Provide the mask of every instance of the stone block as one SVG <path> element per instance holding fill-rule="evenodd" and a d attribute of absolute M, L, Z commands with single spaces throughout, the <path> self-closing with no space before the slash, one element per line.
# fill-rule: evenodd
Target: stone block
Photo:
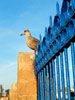
<path fill-rule="evenodd" d="M 34 54 L 32 53 L 19 53 L 18 58 L 18 96 L 19 100 L 37 100 L 37 83 L 36 76 L 34 74 L 34 69 L 33 64 Z"/>
<path fill-rule="evenodd" d="M 1 98 L 0 99 L 1 100 L 8 100 L 8 97 L 3 97 Z"/>
<path fill-rule="evenodd" d="M 17 88 L 17 84 L 15 83 L 16 84 L 12 84 L 12 90 L 9 91 L 9 100 L 18 100 L 18 93 Z"/>

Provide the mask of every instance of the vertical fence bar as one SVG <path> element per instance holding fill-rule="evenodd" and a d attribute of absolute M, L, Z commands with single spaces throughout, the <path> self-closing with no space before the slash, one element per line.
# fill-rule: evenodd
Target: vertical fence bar
<path fill-rule="evenodd" d="M 53 88 L 54 86 L 53 91 L 54 89 L 53 93 L 55 94 L 53 94 L 54 98 L 54 100 L 56 100 L 56 84 L 55 71 L 55 63 L 53 59 L 52 61 L 53 73 Z"/>
<path fill-rule="evenodd" d="M 53 100 L 53 89 L 52 78 L 52 68 L 51 63 L 49 63 L 50 71 L 50 79 L 51 91 L 51 100 Z"/>
<path fill-rule="evenodd" d="M 49 69 L 48 65 L 46 65 L 47 71 L 47 88 L 48 100 L 50 100 L 50 91 L 49 80 Z"/>
<path fill-rule="evenodd" d="M 40 100 L 40 78 L 38 73 L 38 100 Z"/>
<path fill-rule="evenodd" d="M 38 100 L 41 100 L 40 89 L 40 76 L 38 72 Z"/>
<path fill-rule="evenodd" d="M 75 53 L 74 44 L 75 43 L 71 42 L 71 54 L 72 60 L 72 64 L 73 76 L 74 88 L 74 97 L 75 95 Z"/>
<path fill-rule="evenodd" d="M 42 100 L 42 79 L 41 72 L 39 72 L 39 76 L 40 80 L 39 78 L 40 82 L 40 100 Z"/>
<path fill-rule="evenodd" d="M 44 75 L 43 70 L 41 70 L 42 72 L 41 71 L 42 76 L 41 74 L 42 78 L 42 97 L 43 99 L 41 100 L 45 100 L 44 95 Z"/>
<path fill-rule="evenodd" d="M 45 95 L 43 96 L 45 96 L 45 100 L 47 100 L 47 92 L 46 81 L 46 68 L 44 68 L 44 89 L 45 93 L 44 91 Z"/>
<path fill-rule="evenodd" d="M 58 99 L 61 100 L 60 87 L 60 78 L 59 65 L 59 60 L 57 55 L 56 57 L 56 62 L 57 74 L 57 81 L 58 93 Z"/>
<path fill-rule="evenodd" d="M 60 61 L 61 73 L 61 77 L 62 89 L 62 100 L 65 100 L 65 85 L 64 74 L 64 70 L 63 57 L 63 53 L 64 52 L 60 53 Z"/>
<path fill-rule="evenodd" d="M 68 100 L 71 100 L 70 87 L 70 80 L 69 71 L 68 58 L 67 48 L 64 48 L 64 51 L 65 63 L 66 75 L 67 87 L 68 96 Z"/>

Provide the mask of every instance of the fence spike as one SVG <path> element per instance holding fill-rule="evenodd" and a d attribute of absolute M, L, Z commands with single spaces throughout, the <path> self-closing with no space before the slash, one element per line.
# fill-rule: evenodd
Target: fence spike
<path fill-rule="evenodd" d="M 50 23 L 50 27 L 52 27 L 52 17 L 51 15 L 49 19 Z"/>
<path fill-rule="evenodd" d="M 40 33 L 39 37 L 40 43 L 42 41 L 42 37 Z"/>
<path fill-rule="evenodd" d="M 45 27 L 45 38 L 47 35 L 47 27 Z"/>
<path fill-rule="evenodd" d="M 39 43 L 37 41 L 37 50 L 38 48 Z"/>
<path fill-rule="evenodd" d="M 56 4 L 56 10 L 58 16 L 60 13 L 60 9 L 58 1 Z"/>
<path fill-rule="evenodd" d="M 74 10 L 75 6 L 75 0 L 71 0 L 71 5 L 73 8 Z"/>
<path fill-rule="evenodd" d="M 74 1 L 74 10 L 75 8 L 75 0 Z"/>
<path fill-rule="evenodd" d="M 67 9 L 68 9 L 70 5 L 68 1 L 67 2 Z"/>

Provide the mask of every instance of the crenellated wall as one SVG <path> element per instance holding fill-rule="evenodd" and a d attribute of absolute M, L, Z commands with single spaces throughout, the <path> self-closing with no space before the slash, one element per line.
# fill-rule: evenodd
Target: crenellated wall
<path fill-rule="evenodd" d="M 36 76 L 34 74 L 34 69 L 33 64 L 34 54 L 32 53 L 19 53 L 18 58 L 18 77 L 17 84 L 13 84 L 12 87 L 12 89 L 9 94 L 9 100 L 37 100 L 37 83 Z"/>

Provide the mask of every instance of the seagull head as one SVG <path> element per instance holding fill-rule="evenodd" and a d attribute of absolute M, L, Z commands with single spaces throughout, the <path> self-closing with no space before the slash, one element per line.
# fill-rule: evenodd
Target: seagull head
<path fill-rule="evenodd" d="M 30 31 L 29 30 L 25 30 L 20 36 L 28 34 L 30 34 Z"/>

